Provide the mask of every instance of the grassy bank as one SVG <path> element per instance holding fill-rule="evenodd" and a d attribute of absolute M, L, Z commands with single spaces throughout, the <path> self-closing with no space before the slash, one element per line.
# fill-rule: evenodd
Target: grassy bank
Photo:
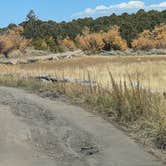
<path fill-rule="evenodd" d="M 130 74 L 122 81 L 116 81 L 111 73 L 109 71 L 110 84 L 110 88 L 108 89 L 103 88 L 100 84 L 94 85 L 84 86 L 74 83 L 58 83 L 54 84 L 50 83 L 44 83 L 31 79 L 27 79 L 10 75 L 0 77 L 0 84 L 2 85 L 16 87 L 22 87 L 27 89 L 34 90 L 58 92 L 65 95 L 73 103 L 87 105 L 94 111 L 96 111 L 110 118 L 114 121 L 118 122 L 122 126 L 131 131 L 131 133 L 135 133 L 139 138 L 151 143 L 155 147 L 159 149 L 164 152 L 166 149 L 166 101 L 163 95 L 157 93 L 151 92 L 151 90 L 147 88 L 143 88 L 140 81 L 138 73 L 137 75 L 137 80 L 132 81 Z"/>
<path fill-rule="evenodd" d="M 73 79 L 79 79 L 81 80 L 88 79 L 87 73 L 89 72 L 91 79 L 95 80 L 100 83 L 102 87 L 108 88 L 110 84 L 110 79 L 108 69 L 110 70 L 115 80 L 120 80 L 126 73 L 131 75 L 132 80 L 136 80 L 135 73 L 139 73 L 142 85 L 145 87 L 150 88 L 154 91 L 159 91 L 162 93 L 166 91 L 165 87 L 166 81 L 166 56 L 143 56 L 133 57 L 135 56 L 121 57 L 116 56 L 112 57 L 93 56 L 91 57 L 82 57 L 76 58 L 57 61 L 43 61 L 36 63 L 32 64 L 12 65 L 0 65 L 1 76 L 2 75 L 10 74 L 15 75 L 30 76 L 48 74 L 51 76 L 66 77 Z"/>
<path fill-rule="evenodd" d="M 72 103 L 81 105 L 88 106 L 89 110 L 95 111 L 108 119 L 114 121 L 124 127 L 137 139 L 142 142 L 142 143 L 166 153 L 166 91 L 165 87 L 166 79 L 165 74 L 166 76 L 166 57 L 162 56 L 120 57 L 102 57 L 95 56 L 91 57 L 84 57 L 58 61 L 44 61 L 32 64 L 13 65 L 0 65 L 0 69 L 1 73 L 0 78 L 0 84 L 7 86 L 22 87 L 28 89 L 40 91 L 51 91 L 51 93 L 60 94 L 64 94 Z M 88 84 L 84 86 L 77 83 L 43 83 L 28 77 L 31 76 L 44 75 L 49 75 L 54 77 L 63 78 L 69 78 L 74 79 L 95 81 L 96 84 Z"/>

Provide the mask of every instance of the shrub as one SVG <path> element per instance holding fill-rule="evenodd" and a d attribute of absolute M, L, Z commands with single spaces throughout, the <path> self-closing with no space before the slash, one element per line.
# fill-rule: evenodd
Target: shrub
<path fill-rule="evenodd" d="M 105 45 L 105 49 L 106 49 L 110 50 L 108 49 L 121 50 L 126 50 L 127 48 L 127 42 L 120 36 L 119 27 L 115 26 L 114 26 L 110 28 L 111 29 L 107 31 L 109 32 L 103 34 L 103 38 Z"/>
<path fill-rule="evenodd" d="M 14 28 L 8 30 L 5 34 L 1 35 L 0 36 L 0 53 L 6 55 L 4 56 L 8 57 L 8 55 L 11 51 L 19 49 L 17 50 L 19 50 L 23 53 L 25 53 L 25 50 L 29 44 L 30 44 L 31 40 L 28 40 L 21 36 L 23 31 L 23 28 L 20 26 L 16 27 L 12 27 Z"/>
<path fill-rule="evenodd" d="M 132 47 L 135 49 L 139 49 L 146 50 L 156 48 L 156 41 L 154 41 L 152 37 L 152 33 L 148 30 L 145 30 L 144 32 L 140 34 L 138 38 L 132 41 Z"/>
<path fill-rule="evenodd" d="M 136 49 L 146 50 L 156 48 L 156 42 L 151 39 L 150 39 L 143 37 L 139 37 L 138 39 L 134 40 L 133 39 L 132 46 L 135 50 Z"/>
<path fill-rule="evenodd" d="M 103 37 L 101 33 L 92 33 L 90 34 L 89 32 L 85 31 L 84 30 L 83 35 L 80 36 L 80 35 L 77 36 L 75 40 L 76 40 L 76 44 L 77 43 L 79 48 L 85 51 L 85 50 L 92 51 L 100 51 L 103 47 L 104 46 Z"/>
<path fill-rule="evenodd" d="M 57 44 L 55 39 L 51 36 L 46 36 L 43 40 L 45 41 L 47 45 L 47 49 L 49 49 L 51 51 L 56 52 L 56 48 L 58 44 Z"/>
<path fill-rule="evenodd" d="M 127 44 L 125 40 L 124 41 L 120 35 L 119 28 L 120 27 L 114 26 L 107 32 L 105 33 L 99 32 L 101 33 L 89 33 L 89 30 L 88 32 L 87 28 L 83 31 L 83 35 L 78 35 L 76 38 L 76 42 L 78 45 L 82 50 L 99 51 L 103 49 L 108 51 L 112 49 L 117 50 L 126 50 L 127 48 Z"/>
<path fill-rule="evenodd" d="M 72 50 L 76 49 L 76 46 L 74 42 L 68 37 L 66 37 L 66 38 L 60 41 L 59 40 L 59 44 L 63 46 L 64 47 L 68 48 L 68 49 Z"/>
<path fill-rule="evenodd" d="M 48 48 L 48 46 L 44 39 L 40 38 L 36 38 L 38 39 L 33 39 L 32 44 L 35 49 L 42 50 L 47 50 Z"/>
<path fill-rule="evenodd" d="M 132 47 L 135 49 L 139 49 L 146 50 L 155 48 L 159 49 L 166 48 L 166 25 L 162 24 L 162 25 L 155 27 L 153 31 L 146 30 L 138 36 L 138 38 L 133 40 L 132 43 Z"/>
<path fill-rule="evenodd" d="M 53 52 L 63 52 L 63 48 L 60 46 L 59 45 L 56 41 L 52 36 L 46 36 L 45 38 L 41 38 L 41 37 L 33 39 L 32 44 L 33 47 L 38 50 L 47 50 Z"/>
<path fill-rule="evenodd" d="M 155 134 L 156 138 L 155 140 L 154 140 L 156 145 L 159 149 L 166 150 L 166 119 L 165 119 L 161 117 L 162 121 L 159 121 L 158 123 L 158 127 L 156 131 L 156 136 Z"/>

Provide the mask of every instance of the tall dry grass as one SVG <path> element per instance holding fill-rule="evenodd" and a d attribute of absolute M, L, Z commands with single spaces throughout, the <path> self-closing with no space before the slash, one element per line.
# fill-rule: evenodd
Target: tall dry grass
<path fill-rule="evenodd" d="M 125 126 L 134 132 L 139 134 L 140 137 L 149 140 L 158 148 L 165 151 L 166 149 L 166 101 L 164 97 L 160 93 L 156 92 L 152 92 L 150 88 L 142 86 L 142 81 L 140 77 L 139 73 L 135 73 L 135 79 L 133 80 L 134 76 L 127 73 L 127 76 L 116 79 L 111 72 L 107 68 L 108 77 L 110 81 L 107 88 L 98 82 L 94 86 L 93 82 L 94 80 L 89 72 L 83 74 L 87 74 L 87 78 L 91 84 L 85 85 L 74 83 L 65 83 L 49 84 L 39 82 L 34 79 L 24 78 L 11 74 L 7 76 L 0 76 L 0 84 L 3 85 L 22 87 L 38 90 L 40 89 L 57 91 L 66 95 L 75 102 L 88 105 L 94 110 L 103 113 L 108 117 L 110 117 L 122 125 Z"/>
<path fill-rule="evenodd" d="M 151 149 L 155 148 L 163 158 L 165 161 L 166 145 L 166 90 L 165 86 L 166 82 L 166 57 L 162 56 L 140 57 L 95 57 L 85 57 L 59 61 L 50 62 L 46 61 L 33 64 L 9 66 L 11 65 L 0 65 L 0 85 L 20 87 L 41 91 L 46 91 L 48 90 L 56 94 L 65 94 L 72 103 L 75 103 L 90 107 L 90 110 L 96 111 L 110 119 L 117 122 L 126 129 L 132 133 L 137 140 L 140 140 Z M 87 80 L 89 84 L 67 83 L 42 83 L 32 78 L 28 78 L 28 76 L 44 75 L 47 74 L 61 78 L 70 78 L 83 80 Z M 96 84 L 92 84 L 94 80 Z"/>
<path fill-rule="evenodd" d="M 12 86 L 14 81 L 14 86 L 30 87 L 33 89 L 40 89 L 41 87 L 47 89 L 57 90 L 65 94 L 71 98 L 76 102 L 86 103 L 86 105 L 90 105 L 94 109 L 103 113 L 110 117 L 114 117 L 115 120 L 132 129 L 137 133 L 138 132 L 140 137 L 147 138 L 151 140 L 158 148 L 166 150 L 166 109 L 166 101 L 163 95 L 166 91 L 166 57 L 162 56 L 134 57 L 99 57 L 95 56 L 93 57 L 85 57 L 59 61 L 49 62 L 40 62 L 35 64 L 19 65 L 12 66 L 4 65 L 0 65 L 1 76 L 0 81 L 1 84 Z M 52 85 L 48 84 L 42 84 L 42 85 L 34 80 L 22 79 L 22 76 L 27 76 L 42 75 L 47 74 L 61 78 L 67 77 L 70 78 L 84 80 L 96 81 L 96 85 L 90 84 L 87 86 L 83 86 L 75 83 L 67 84 L 56 84 Z M 8 75 L 9 77 L 5 79 L 3 75 Z"/>
<path fill-rule="evenodd" d="M 79 79 L 81 80 L 88 79 L 88 71 L 92 80 L 96 80 L 101 86 L 105 88 L 109 88 L 110 81 L 109 77 L 108 70 L 109 69 L 116 80 L 120 80 L 122 77 L 126 76 L 126 73 L 130 74 L 132 80 L 136 80 L 136 74 L 134 73 L 139 73 L 142 84 L 142 86 L 149 88 L 153 91 L 161 92 L 162 93 L 166 91 L 165 82 L 166 84 L 166 57 L 162 56 L 140 57 L 98 57 L 85 57 L 59 61 L 49 62 L 41 62 L 33 64 L 11 66 L 7 65 L 0 65 L 1 74 L 25 75 L 41 75 L 48 74 L 52 76 L 57 76 L 61 78 L 64 76 L 73 79 Z"/>

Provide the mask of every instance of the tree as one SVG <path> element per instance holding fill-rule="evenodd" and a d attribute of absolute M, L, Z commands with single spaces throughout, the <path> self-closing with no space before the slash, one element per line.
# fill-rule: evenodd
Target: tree
<path fill-rule="evenodd" d="M 131 46 L 131 42 L 133 38 L 135 38 L 137 34 L 137 30 L 136 30 L 134 25 L 133 27 L 133 24 L 129 22 L 124 22 L 120 27 L 120 33 L 123 39 L 124 38 L 127 42 L 127 44 L 130 48 Z"/>
<path fill-rule="evenodd" d="M 73 43 L 73 39 L 72 41 L 69 37 L 67 37 L 61 41 L 59 41 L 59 44 L 71 50 L 74 50 L 76 47 L 74 41 Z"/>
<path fill-rule="evenodd" d="M 13 27 L 17 27 L 17 25 L 13 23 L 10 23 L 7 28 L 12 29 Z"/>
<path fill-rule="evenodd" d="M 127 44 L 126 42 L 120 35 L 119 27 L 118 26 L 114 26 L 112 27 L 107 31 L 109 32 L 104 33 L 103 36 L 103 40 L 105 44 L 105 45 L 104 49 L 108 51 L 112 49 L 115 50 L 126 50 L 127 48 Z"/>
<path fill-rule="evenodd" d="M 160 26 L 156 26 L 152 31 L 148 30 L 144 30 L 139 36 L 138 38 L 134 39 L 132 43 L 132 47 L 135 49 L 142 49 L 142 50 L 146 49 L 159 48 L 164 48 L 165 50 L 166 46 L 166 25 L 162 24 Z"/>
<path fill-rule="evenodd" d="M 59 43 L 56 41 L 61 41 L 66 38 L 68 37 L 72 40 L 73 40 L 77 37 L 75 36 L 83 35 L 82 31 L 84 27 L 88 27 L 90 33 L 93 33 L 108 32 L 109 28 L 115 25 L 119 27 L 120 29 L 120 34 L 122 38 L 126 40 L 129 47 L 131 47 L 132 40 L 136 38 L 141 33 L 145 30 L 150 30 L 154 29 L 154 27 L 161 24 L 162 23 L 166 23 L 166 10 L 164 11 L 157 11 L 153 10 L 147 12 L 143 10 L 139 10 L 137 13 L 133 14 L 124 13 L 121 15 L 117 15 L 113 13 L 111 16 L 107 16 L 96 18 L 98 19 L 88 18 L 81 18 L 73 20 L 69 22 L 65 22 L 65 21 L 58 23 L 54 21 L 43 21 L 36 18 L 35 12 L 32 10 L 28 13 L 26 21 L 20 24 L 24 27 L 24 31 L 23 35 L 27 38 L 31 38 L 34 39 L 39 38 L 46 39 L 46 37 L 51 36 L 55 42 L 55 43 Z M 0 31 L 1 35 L 7 29 L 2 29 Z"/>
<path fill-rule="evenodd" d="M 25 53 L 25 50 L 30 43 L 32 41 L 30 40 L 25 39 L 22 35 L 21 36 L 23 29 L 23 27 L 19 26 L 15 27 L 15 26 L 13 27 L 7 31 L 2 35 L 0 35 L 0 53 L 5 55 L 5 57 L 8 57 L 8 54 L 14 50 L 19 50 L 23 53 Z"/>
<path fill-rule="evenodd" d="M 92 51 L 96 52 L 94 51 L 99 51 L 103 48 L 104 44 L 102 34 L 100 33 L 91 33 L 91 34 L 89 33 L 88 28 L 85 28 L 83 33 L 84 34 L 80 36 L 80 35 L 77 36 L 75 40 L 76 40 L 76 42 L 80 49 L 85 50 Z"/>
<path fill-rule="evenodd" d="M 26 20 L 29 21 L 33 20 L 37 20 L 37 17 L 34 11 L 35 10 L 30 10 L 26 17 Z"/>
<path fill-rule="evenodd" d="M 104 32 L 94 33 L 90 33 L 89 29 L 86 26 L 84 29 L 82 33 L 82 35 L 78 35 L 76 38 L 76 42 L 80 48 L 80 49 L 84 50 L 93 51 L 99 51 L 103 49 L 108 51 L 112 49 L 115 50 L 123 50 L 127 49 L 127 44 L 125 40 L 120 36 L 119 27 L 117 26 L 112 26 L 107 32 L 103 33 Z"/>

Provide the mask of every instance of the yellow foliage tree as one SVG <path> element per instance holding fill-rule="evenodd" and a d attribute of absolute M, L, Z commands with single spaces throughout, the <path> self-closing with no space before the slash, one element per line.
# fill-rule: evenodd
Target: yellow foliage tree
<path fill-rule="evenodd" d="M 112 27 L 108 30 L 109 31 L 103 34 L 103 39 L 106 44 L 109 45 L 110 49 L 119 50 L 126 50 L 127 48 L 127 42 L 123 39 L 122 38 L 119 31 L 119 27 L 118 26 L 114 26 Z"/>
<path fill-rule="evenodd" d="M 132 47 L 135 49 L 144 49 L 142 50 L 148 49 L 159 48 L 157 49 L 162 48 L 166 48 L 166 25 L 162 24 L 160 25 L 155 27 L 153 31 L 146 30 L 139 35 L 138 38 L 133 40 L 132 43 Z"/>
<path fill-rule="evenodd" d="M 1 35 L 0 36 L 0 53 L 6 55 L 4 56 L 8 57 L 8 54 L 14 50 L 18 50 L 17 49 L 24 53 L 26 48 L 30 44 L 31 40 L 28 40 L 21 36 L 21 35 L 23 31 L 23 27 L 19 26 L 17 27 L 13 27 L 13 28 L 8 30 L 5 34 Z"/>
<path fill-rule="evenodd" d="M 18 36 L 22 34 L 24 30 L 25 29 L 21 26 L 17 26 L 15 27 L 10 28 L 12 29 L 8 29 L 8 34 L 16 36 L 14 35 L 17 35 Z"/>
<path fill-rule="evenodd" d="M 80 35 L 76 37 L 76 41 L 81 49 L 84 50 L 96 51 L 100 51 L 103 48 L 104 44 L 102 36 L 102 34 L 98 33 L 91 33 L 93 34 L 89 34 L 85 35 L 85 34 L 81 36 Z"/>
<path fill-rule="evenodd" d="M 89 33 L 89 31 L 86 27 L 83 31 L 83 35 L 78 35 L 75 40 L 76 40 L 76 42 L 82 50 L 99 51 L 106 48 L 106 44 L 108 46 L 106 50 L 108 49 L 108 50 L 112 49 L 117 50 L 123 50 L 127 49 L 127 44 L 125 40 L 124 41 L 120 35 L 119 28 L 120 27 L 114 26 L 108 32 L 104 33 Z"/>
<path fill-rule="evenodd" d="M 67 37 L 58 43 L 60 43 L 60 45 L 61 45 L 68 48 L 68 49 L 72 50 L 76 49 L 76 46 L 74 42 L 68 37 Z"/>
<path fill-rule="evenodd" d="M 90 31 L 89 28 L 85 27 L 83 30 L 82 34 L 84 35 L 78 35 L 75 40 L 76 40 L 76 42 L 80 48 L 81 49 L 85 51 L 86 50 L 95 51 L 99 51 L 103 48 L 104 44 L 102 34 L 100 33 L 91 33 L 90 35 Z"/>

